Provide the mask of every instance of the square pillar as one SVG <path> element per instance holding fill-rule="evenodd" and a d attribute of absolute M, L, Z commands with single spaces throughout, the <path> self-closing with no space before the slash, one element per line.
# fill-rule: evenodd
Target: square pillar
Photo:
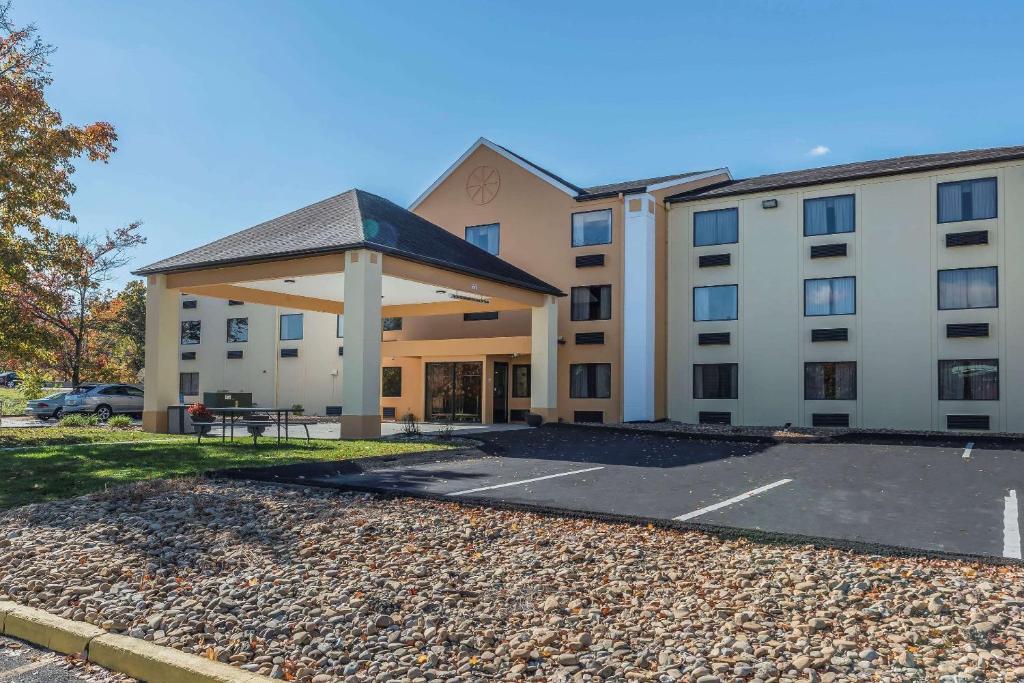
<path fill-rule="evenodd" d="M 343 438 L 375 438 L 381 436 L 380 417 L 381 370 L 381 333 L 382 253 L 365 250 L 346 251 L 344 275 L 345 351 L 342 374 L 342 403 L 341 434 Z"/>
<path fill-rule="evenodd" d="M 168 407 L 179 403 L 178 355 L 180 338 L 179 315 L 180 298 L 179 291 L 166 287 L 166 274 L 148 275 L 146 297 L 145 357 L 143 427 L 145 431 L 163 433 L 168 432 Z"/>
<path fill-rule="evenodd" d="M 542 416 L 545 422 L 557 421 L 557 395 L 558 312 L 556 297 L 546 296 L 544 305 L 532 307 L 531 342 L 531 412 Z"/>
<path fill-rule="evenodd" d="M 623 421 L 651 421 L 655 419 L 655 276 L 656 272 L 654 199 L 651 194 L 627 195 L 624 199 L 624 279 L 623 316 Z"/>

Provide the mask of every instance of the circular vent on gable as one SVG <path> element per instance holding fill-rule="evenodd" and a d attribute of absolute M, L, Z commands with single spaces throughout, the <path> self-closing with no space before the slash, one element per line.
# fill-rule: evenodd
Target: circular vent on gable
<path fill-rule="evenodd" d="M 476 204 L 483 205 L 492 201 L 498 192 L 500 185 L 500 176 L 496 168 L 488 166 L 479 166 L 471 172 L 467 180 L 466 187 L 467 196 Z"/>

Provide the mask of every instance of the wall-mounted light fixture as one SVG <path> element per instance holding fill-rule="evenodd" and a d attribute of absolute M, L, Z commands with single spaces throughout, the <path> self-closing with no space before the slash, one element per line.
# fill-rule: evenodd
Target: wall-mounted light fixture
<path fill-rule="evenodd" d="M 762 209 L 773 209 L 778 207 L 778 199 L 766 199 L 762 201 Z"/>

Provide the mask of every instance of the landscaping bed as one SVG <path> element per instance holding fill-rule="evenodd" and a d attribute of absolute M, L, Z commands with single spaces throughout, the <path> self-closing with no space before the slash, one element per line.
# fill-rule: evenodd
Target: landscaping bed
<path fill-rule="evenodd" d="M 899 681 L 1024 676 L 1024 568 L 918 558 L 884 558 L 851 552 L 724 540 L 702 533 L 311 488 L 196 480 L 143 482 L 92 496 L 0 512 L 0 597 L 269 675 L 303 681 L 486 680 L 746 680 Z"/>

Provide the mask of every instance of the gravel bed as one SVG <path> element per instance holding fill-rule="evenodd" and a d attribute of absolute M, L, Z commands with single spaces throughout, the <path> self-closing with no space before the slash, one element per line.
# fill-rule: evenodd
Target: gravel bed
<path fill-rule="evenodd" d="M 722 540 L 706 534 L 301 487 L 181 480 L 138 484 L 102 494 L 12 510 L 0 515 L 0 597 L 280 678 L 305 682 L 352 681 L 605 680 L 696 681 L 1011 680 L 1024 677 L 1024 568 L 917 558 L 885 558 L 844 551 Z"/>

